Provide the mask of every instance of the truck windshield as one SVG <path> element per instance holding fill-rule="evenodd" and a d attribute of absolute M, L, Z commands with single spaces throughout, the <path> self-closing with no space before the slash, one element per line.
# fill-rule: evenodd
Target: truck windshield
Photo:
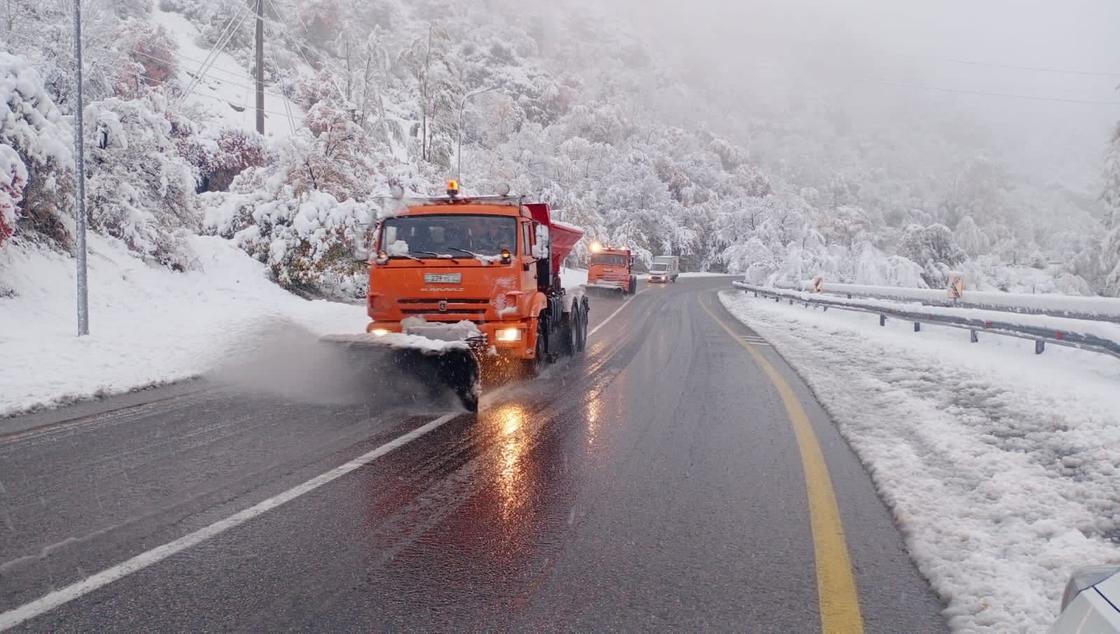
<path fill-rule="evenodd" d="M 591 257 L 590 264 L 595 265 L 624 266 L 627 264 L 627 256 L 612 254 L 596 254 Z"/>
<path fill-rule="evenodd" d="M 381 249 L 391 257 L 432 257 L 447 256 L 462 257 L 468 253 L 489 256 L 499 255 L 504 248 L 515 254 L 517 231 L 516 219 L 511 217 L 476 215 L 426 215 L 422 216 L 401 216 L 384 221 L 382 230 Z"/>
<path fill-rule="evenodd" d="M 667 266 L 660 264 L 656 264 L 651 267 L 650 272 L 653 273 L 663 273 L 668 271 Z"/>

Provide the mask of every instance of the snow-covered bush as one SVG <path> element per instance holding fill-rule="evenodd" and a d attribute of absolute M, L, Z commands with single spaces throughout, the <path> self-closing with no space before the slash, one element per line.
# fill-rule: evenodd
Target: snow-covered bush
<path fill-rule="evenodd" d="M 0 232 L 10 235 L 19 223 L 19 229 L 43 236 L 63 246 L 69 244 L 68 217 L 71 208 L 72 164 L 70 129 L 47 93 L 41 77 L 24 58 L 0 52 L 0 187 L 4 200 L 0 200 L 0 224 L 4 225 Z"/>
<path fill-rule="evenodd" d="M 5 145 L 0 145 L 0 247 L 14 233 L 17 216 L 18 206 L 23 196 L 23 190 L 27 183 L 27 171 L 23 162 L 12 147 Z"/>
<path fill-rule="evenodd" d="M 217 129 L 209 127 L 199 128 L 184 120 L 172 120 L 173 133 L 179 153 L 197 170 L 199 192 L 228 190 L 236 176 L 251 167 L 262 167 L 274 159 L 266 146 L 264 139 L 254 133 L 228 127 Z"/>
<path fill-rule="evenodd" d="M 306 294 L 352 299 L 364 297 L 367 285 L 365 262 L 354 262 L 351 255 L 356 240 L 368 240 L 373 211 L 370 206 L 350 200 L 340 202 L 329 193 L 315 191 L 299 196 L 289 185 L 274 193 L 263 191 L 207 195 L 210 206 L 205 219 L 206 230 L 234 241 L 245 251 L 268 266 L 275 280 L 286 288 Z"/>
<path fill-rule="evenodd" d="M 888 256 L 869 244 L 865 244 L 860 251 L 855 267 L 853 283 L 880 286 L 889 286 L 909 288 L 927 288 L 928 286 L 923 276 L 924 269 L 914 262 L 902 256 Z"/>
<path fill-rule="evenodd" d="M 119 25 L 116 31 L 116 44 L 121 55 L 116 64 L 116 76 L 114 82 L 114 91 L 117 96 L 125 98 L 137 98 L 143 96 L 149 88 L 163 85 L 175 77 L 178 70 L 175 44 L 171 36 L 162 26 L 151 23 L 144 19 L 128 18 Z"/>
<path fill-rule="evenodd" d="M 179 154 L 171 134 L 171 124 L 162 112 L 162 104 L 154 97 L 150 99 L 128 100 L 112 98 L 86 106 L 87 205 L 91 228 L 123 240 L 134 253 L 166 265 L 181 268 L 189 263 L 190 258 L 177 234 L 180 230 L 198 231 L 199 220 L 195 197 L 196 175 L 189 163 Z"/>
<path fill-rule="evenodd" d="M 899 245 L 899 253 L 922 268 L 922 278 L 931 288 L 943 288 L 948 283 L 949 275 L 965 258 L 965 254 L 955 242 L 952 231 L 944 225 L 934 224 L 929 226 L 911 225 L 904 232 Z"/>

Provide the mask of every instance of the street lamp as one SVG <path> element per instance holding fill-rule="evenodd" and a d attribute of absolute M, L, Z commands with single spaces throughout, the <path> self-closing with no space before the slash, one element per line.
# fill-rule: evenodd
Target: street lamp
<path fill-rule="evenodd" d="M 457 151 L 457 182 L 461 182 L 461 152 L 462 140 L 463 118 L 466 104 L 469 99 L 478 95 L 499 89 L 496 85 L 471 91 L 464 95 L 461 101 L 459 112 Z"/>

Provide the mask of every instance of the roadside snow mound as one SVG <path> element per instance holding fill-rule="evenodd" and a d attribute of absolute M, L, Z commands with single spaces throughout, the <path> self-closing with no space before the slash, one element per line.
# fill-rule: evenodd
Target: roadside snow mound
<path fill-rule="evenodd" d="M 720 298 L 732 313 L 763 335 L 800 371 L 866 466 L 905 537 L 914 560 L 947 604 L 948 623 L 958 632 L 1044 631 L 1055 620 L 1063 587 L 1073 567 L 1120 561 L 1120 489 L 1116 485 L 1120 464 L 1120 399 L 1115 388 L 1120 380 L 1120 362 L 1105 356 L 1052 346 L 1043 357 L 1034 356 L 1031 342 L 992 336 L 970 345 L 966 332 L 931 327 L 918 334 L 901 322 L 881 329 L 875 316 L 830 311 L 823 313 L 752 298 L 740 292 L 724 292 Z"/>
<path fill-rule="evenodd" d="M 186 242 L 197 258 L 195 270 L 177 273 L 145 263 L 128 254 L 121 242 L 93 234 L 89 235 L 90 337 L 75 337 L 74 260 L 51 250 L 14 241 L 0 250 L 0 275 L 6 291 L 0 295 L 0 386 L 0 416 L 79 399 L 119 392 L 194 377 L 253 349 L 267 330 L 294 323 L 317 335 L 333 332 L 363 332 L 366 321 L 364 307 L 323 301 L 305 301 L 268 282 L 265 267 L 218 237 L 189 237 Z"/>

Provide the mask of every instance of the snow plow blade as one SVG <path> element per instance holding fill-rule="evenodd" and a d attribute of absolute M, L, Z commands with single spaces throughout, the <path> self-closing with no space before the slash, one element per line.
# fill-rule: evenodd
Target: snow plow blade
<path fill-rule="evenodd" d="M 370 334 L 330 335 L 320 338 L 323 343 L 341 348 L 359 371 L 368 372 L 381 388 L 396 391 L 414 388 L 419 384 L 431 395 L 436 395 L 442 388 L 452 391 L 464 408 L 471 412 L 477 412 L 481 389 L 478 343 L 473 341 L 438 341 L 419 336 L 393 333 L 380 336 Z"/>

